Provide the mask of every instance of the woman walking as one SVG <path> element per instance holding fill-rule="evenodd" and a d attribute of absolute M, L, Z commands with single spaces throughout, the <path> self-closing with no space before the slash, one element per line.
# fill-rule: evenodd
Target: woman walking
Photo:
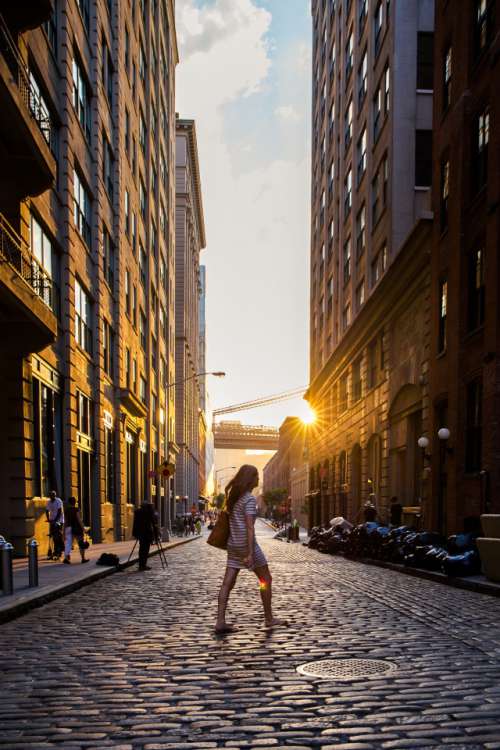
<path fill-rule="evenodd" d="M 227 624 L 225 618 L 229 595 L 235 584 L 239 571 L 243 568 L 253 571 L 258 578 L 265 619 L 265 627 L 269 628 L 286 623 L 273 617 L 272 610 L 272 577 L 265 557 L 255 538 L 256 500 L 250 491 L 258 485 L 259 477 L 257 467 L 250 465 L 243 465 L 226 487 L 226 509 L 229 515 L 230 530 L 227 549 L 227 566 L 218 597 L 218 615 L 215 630 L 218 634 L 234 631 L 234 626 Z"/>
<path fill-rule="evenodd" d="M 89 561 L 85 556 L 84 527 L 76 503 L 76 497 L 70 497 L 68 500 L 68 505 L 65 511 L 64 517 L 65 533 L 65 548 L 64 550 L 65 556 L 63 561 L 66 565 L 71 563 L 71 553 L 73 542 L 73 538 L 77 540 L 81 558 L 81 563 L 85 563 Z"/>

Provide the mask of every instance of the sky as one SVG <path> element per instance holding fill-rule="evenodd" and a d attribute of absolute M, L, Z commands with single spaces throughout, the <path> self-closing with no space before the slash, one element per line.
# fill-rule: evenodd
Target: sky
<path fill-rule="evenodd" d="M 212 408 L 245 402 L 308 385 L 310 174 L 310 76 L 311 36 L 310 0 L 176 0 L 176 19 L 180 56 L 176 79 L 176 108 L 181 117 L 196 120 L 207 242 L 200 259 L 207 269 L 207 370 L 225 370 L 225 379 L 207 379 Z M 244 423 L 279 425 L 287 415 L 303 415 L 308 410 L 301 398 L 232 415 L 227 419 L 241 419 Z"/>

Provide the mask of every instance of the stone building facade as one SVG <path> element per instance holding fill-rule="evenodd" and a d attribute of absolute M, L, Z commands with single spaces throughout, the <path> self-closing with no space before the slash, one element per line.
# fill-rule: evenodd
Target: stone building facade
<path fill-rule="evenodd" d="M 175 351 L 176 385 L 176 439 L 179 449 L 175 482 L 176 503 L 178 512 L 189 512 L 193 506 L 198 507 L 201 474 L 200 459 L 200 405 L 205 379 L 196 377 L 200 373 L 199 364 L 200 297 L 202 292 L 200 276 L 200 253 L 206 244 L 195 124 L 193 120 L 185 120 L 178 118 L 176 126 L 176 292 L 175 325 L 176 347 Z"/>
<path fill-rule="evenodd" d="M 1 150 L 16 154 L 19 191 L 1 187 L 2 231 L 20 243 L 32 269 L 31 280 L 38 292 L 29 303 L 30 326 L 43 330 L 33 343 L 6 345 L 8 366 L 2 374 L 2 399 L 9 426 L 2 438 L 2 492 L 0 527 L 21 555 L 33 534 L 46 549 L 47 531 L 43 513 L 48 492 L 54 488 L 64 499 L 74 494 L 95 542 L 128 538 L 134 507 L 143 500 L 153 500 L 165 527 L 172 511 L 167 481 L 153 472 L 175 451 L 174 393 L 166 387 L 174 379 L 174 232 L 175 68 L 178 61 L 173 1 L 60 0 L 12 5 L 0 30 L 5 41 L 0 54 L 2 97 L 13 87 L 7 70 L 18 61 L 17 86 L 29 92 L 17 107 L 24 122 L 27 108 L 37 122 L 23 143 L 14 141 L 3 125 Z"/>
<path fill-rule="evenodd" d="M 431 219 L 421 219 L 319 375 L 312 382 L 306 396 L 318 419 L 308 430 L 309 489 L 309 526 L 327 522 L 334 516 L 344 516 L 352 522 L 360 521 L 363 504 L 370 499 L 377 506 L 380 520 L 387 520 L 390 496 L 398 496 L 409 519 L 426 524 L 430 516 L 430 489 L 422 455 L 417 440 L 429 427 L 430 273 Z"/>
<path fill-rule="evenodd" d="M 314 1 L 312 5 L 313 27 L 313 55 L 311 281 L 310 311 L 311 329 L 310 361 L 311 381 L 318 377 L 397 255 L 415 223 L 428 207 L 431 180 L 432 106 L 432 53 L 434 14 L 434 0 L 407 0 L 400 2 L 385 0 L 359 0 L 355 2 Z"/>
<path fill-rule="evenodd" d="M 460 3 L 456 13 L 445 0 L 436 0 L 433 202 L 434 217 L 431 290 L 433 331 L 431 346 L 431 421 L 429 437 L 435 507 L 432 521 L 437 528 L 450 531 L 461 530 L 464 518 L 486 512 L 500 512 L 500 313 L 499 305 L 500 170 L 500 65 L 499 61 L 500 3 L 496 0 Z M 449 439 L 438 439 L 438 431 L 444 428 L 449 431 Z"/>
<path fill-rule="evenodd" d="M 263 470 L 263 494 L 272 489 L 286 490 L 285 501 L 289 508 L 293 518 L 299 517 L 306 502 L 306 490 L 300 499 L 300 491 L 306 487 L 297 482 L 298 473 L 304 471 L 304 454 L 306 446 L 307 427 L 299 417 L 286 417 L 279 429 L 279 441 L 278 450 L 265 466 Z M 294 497 L 292 497 L 292 486 L 294 490 Z"/>

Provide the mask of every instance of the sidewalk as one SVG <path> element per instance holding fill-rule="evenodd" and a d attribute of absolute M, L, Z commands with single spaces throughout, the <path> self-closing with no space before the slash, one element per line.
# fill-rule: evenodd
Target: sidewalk
<path fill-rule="evenodd" d="M 71 565 L 51 561 L 44 558 L 39 559 L 39 586 L 35 588 L 28 587 L 28 563 L 26 558 L 13 560 L 14 593 L 9 596 L 0 595 L 0 623 L 16 618 L 29 610 L 42 605 L 53 599 L 58 598 L 79 588 L 134 564 L 138 563 L 138 544 L 129 562 L 128 560 L 135 543 L 134 539 L 130 541 L 91 545 L 86 554 L 90 562 L 82 565 L 79 558 L 79 552 L 74 550 L 72 556 L 73 561 Z M 120 560 L 119 567 L 96 566 L 96 561 L 103 552 L 116 554 Z M 193 536 L 191 537 L 175 537 L 169 542 L 162 542 L 163 549 L 167 550 L 203 537 Z M 158 548 L 153 545 L 150 555 L 158 555 Z"/>

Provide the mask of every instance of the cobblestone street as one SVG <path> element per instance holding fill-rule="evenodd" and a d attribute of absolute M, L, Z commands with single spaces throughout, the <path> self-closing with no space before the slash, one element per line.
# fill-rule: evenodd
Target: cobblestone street
<path fill-rule="evenodd" d="M 500 600 L 321 554 L 303 547 L 272 540 L 272 533 L 259 524 L 259 538 L 273 569 L 276 615 L 288 618 L 290 627 L 264 631 L 255 577 L 243 572 L 231 597 L 228 621 L 238 623 L 238 632 L 218 639 L 213 632 L 217 590 L 223 570 L 224 555 L 200 540 L 168 552 L 169 571 L 163 572 L 156 557 L 151 572 L 143 575 L 130 568 L 0 627 L 2 678 L 0 685 L 0 748 L 114 748 L 124 750 L 176 750 L 222 748 L 334 748 L 338 750 L 368 750 L 374 748 L 500 749 Z M 303 677 L 296 672 L 297 665 L 324 657 L 386 659 L 398 667 L 391 676 L 341 681 Z"/>

